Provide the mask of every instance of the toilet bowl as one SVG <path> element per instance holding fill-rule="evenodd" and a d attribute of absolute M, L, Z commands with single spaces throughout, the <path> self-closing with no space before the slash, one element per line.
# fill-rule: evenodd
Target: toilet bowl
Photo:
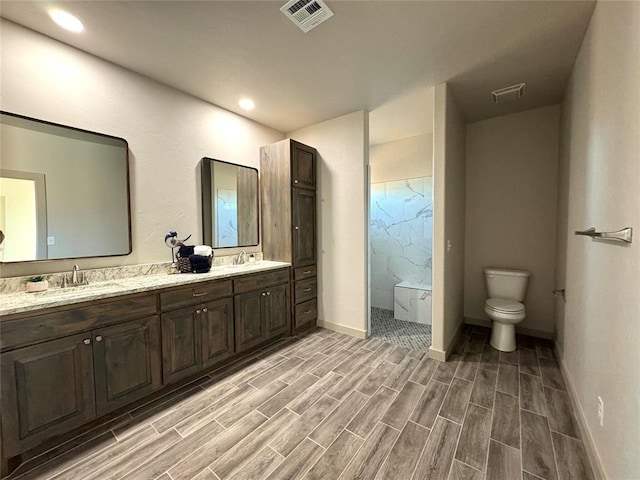
<path fill-rule="evenodd" d="M 502 351 L 509 352 L 516 350 L 515 325 L 521 322 L 526 316 L 525 304 L 521 303 L 525 296 L 529 278 L 531 273 L 524 270 L 493 267 L 486 267 L 483 269 L 489 298 L 485 302 L 484 309 L 485 313 L 492 321 L 492 329 L 490 343 L 493 348 Z"/>

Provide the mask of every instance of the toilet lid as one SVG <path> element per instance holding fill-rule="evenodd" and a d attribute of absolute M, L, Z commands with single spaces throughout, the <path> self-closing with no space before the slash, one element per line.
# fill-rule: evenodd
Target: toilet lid
<path fill-rule="evenodd" d="M 490 298 L 486 300 L 486 305 L 493 310 L 498 312 L 509 313 L 519 313 L 525 310 L 524 304 L 509 299 L 495 298 Z"/>

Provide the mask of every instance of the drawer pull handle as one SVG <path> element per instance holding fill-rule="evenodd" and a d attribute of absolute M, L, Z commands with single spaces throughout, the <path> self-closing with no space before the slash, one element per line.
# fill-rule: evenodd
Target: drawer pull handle
<path fill-rule="evenodd" d="M 101 342 L 103 339 L 104 338 L 100 335 L 99 335 L 95 337 L 96 342 Z"/>
<path fill-rule="evenodd" d="M 312 290 L 309 286 L 308 288 L 306 288 L 302 291 L 306 292 L 310 292 Z"/>
<path fill-rule="evenodd" d="M 309 314 L 313 311 L 311 310 L 307 310 L 303 312 L 304 315 Z"/>
<path fill-rule="evenodd" d="M 194 292 L 193 297 L 199 297 L 204 296 L 208 294 L 208 292 L 202 292 L 198 293 L 195 293 Z"/>
<path fill-rule="evenodd" d="M 306 270 L 301 273 L 305 274 L 310 274 L 313 272 L 310 270 Z"/>
<path fill-rule="evenodd" d="M 91 344 L 91 339 L 89 338 L 87 338 L 83 340 L 83 342 L 86 346 L 87 345 Z"/>

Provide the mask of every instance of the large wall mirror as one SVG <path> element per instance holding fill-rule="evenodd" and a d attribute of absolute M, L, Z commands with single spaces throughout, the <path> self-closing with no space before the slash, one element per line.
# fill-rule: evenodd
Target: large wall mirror
<path fill-rule="evenodd" d="M 6 112 L 0 113 L 0 238 L 4 237 L 0 245 L 0 263 L 124 255 L 131 253 L 131 240 L 127 141 L 123 139 L 47 122 Z"/>
<path fill-rule="evenodd" d="M 258 173 L 257 169 L 204 157 L 201 161 L 203 232 L 204 243 L 215 248 L 241 247 L 254 246 L 259 244 L 258 195 Z"/>

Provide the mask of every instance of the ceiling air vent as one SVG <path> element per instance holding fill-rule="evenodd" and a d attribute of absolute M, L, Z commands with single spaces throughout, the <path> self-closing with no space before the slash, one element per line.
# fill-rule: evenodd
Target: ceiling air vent
<path fill-rule="evenodd" d="M 334 15 L 334 14 L 322 0 L 291 0 L 279 9 L 304 32 L 306 33 Z"/>
<path fill-rule="evenodd" d="M 491 94 L 492 103 L 503 103 L 516 100 L 524 96 L 525 92 L 525 83 L 518 84 L 496 90 L 492 91 Z"/>

